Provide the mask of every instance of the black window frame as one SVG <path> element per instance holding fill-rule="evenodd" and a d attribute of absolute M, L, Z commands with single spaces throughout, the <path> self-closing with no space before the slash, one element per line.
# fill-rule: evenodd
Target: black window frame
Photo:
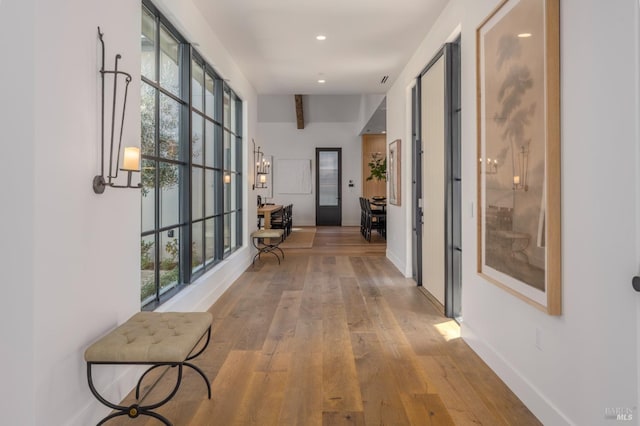
<path fill-rule="evenodd" d="M 143 164 L 152 165 L 154 172 L 153 186 L 146 191 L 154 191 L 154 227 L 141 232 L 141 239 L 153 237 L 153 295 L 141 300 L 142 310 L 153 310 L 169 299 L 241 247 L 243 243 L 242 222 L 243 179 L 242 164 L 244 142 L 242 134 L 243 116 L 241 99 L 208 63 L 150 1 L 142 0 L 143 17 L 148 12 L 155 20 L 155 81 L 141 74 L 141 89 L 150 88 L 154 91 L 154 119 L 155 145 L 153 154 L 142 151 Z M 163 158 L 160 151 L 161 106 L 160 96 L 167 96 L 179 105 L 179 159 Z M 162 226 L 160 218 L 162 203 L 160 179 L 160 166 L 167 164 L 178 167 L 179 207 L 179 222 Z M 165 29 L 178 43 L 179 60 L 178 95 L 161 85 L 160 47 L 160 28 Z M 161 234 L 177 229 L 179 237 L 178 272 L 177 281 L 166 288 L 162 288 L 160 269 L 162 261 L 162 255 Z M 201 165 L 193 162 L 193 121 L 194 113 L 202 117 L 202 149 L 204 158 L 207 122 L 213 123 L 213 165 L 209 167 L 203 157 Z M 210 116 L 206 110 L 206 88 L 203 84 L 202 109 L 194 107 L 192 87 L 192 63 L 202 67 L 203 83 L 210 77 L 213 82 L 214 111 Z M 202 216 L 194 219 L 192 202 L 194 169 L 202 169 Z M 226 131 L 230 134 L 237 164 L 230 168 L 225 168 L 224 136 Z M 229 94 L 230 101 L 235 103 L 235 128 L 224 127 L 226 121 L 224 104 L 224 92 Z M 225 181 L 224 175 L 228 173 L 233 178 L 235 190 L 229 196 L 233 198 L 234 210 L 225 210 Z M 230 231 L 229 241 L 235 241 L 233 245 L 225 245 L 224 227 L 226 215 L 236 214 L 236 227 Z M 213 222 L 213 256 L 207 262 L 207 229 L 206 224 L 209 220 Z M 202 251 L 202 264 L 194 265 L 194 243 L 199 237 Z M 213 173 L 213 191 L 208 192 L 205 185 L 207 170 Z M 213 202 L 213 214 L 206 215 L 206 201 L 209 196 Z M 201 224 L 201 235 L 194 235 L 194 224 Z M 142 245 L 143 258 L 145 249 Z M 235 233 L 235 240 L 231 236 Z"/>

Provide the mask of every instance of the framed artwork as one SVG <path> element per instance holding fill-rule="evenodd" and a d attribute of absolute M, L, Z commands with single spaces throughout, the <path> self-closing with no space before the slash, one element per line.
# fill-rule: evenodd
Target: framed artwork
<path fill-rule="evenodd" d="M 479 26 L 476 33 L 477 48 L 478 180 L 478 273 L 487 280 L 551 315 L 561 315 L 560 131 L 559 50 L 559 0 L 504 0 Z"/>
<path fill-rule="evenodd" d="M 390 143 L 389 148 L 389 154 L 387 163 L 388 173 L 389 189 L 388 200 L 391 204 L 401 206 L 401 140 L 397 139 Z"/>
<path fill-rule="evenodd" d="M 312 159 L 278 159 L 276 162 L 275 185 L 277 190 L 277 194 L 311 194 L 312 190 Z"/>

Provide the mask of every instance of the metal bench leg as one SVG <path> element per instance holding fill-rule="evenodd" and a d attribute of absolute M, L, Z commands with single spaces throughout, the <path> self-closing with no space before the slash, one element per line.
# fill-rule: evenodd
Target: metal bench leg
<path fill-rule="evenodd" d="M 258 251 L 254 256 L 252 262 L 252 267 L 256 259 L 260 259 L 262 253 L 270 253 L 274 255 L 278 261 L 279 266 L 281 262 L 280 258 L 275 251 L 277 249 L 282 253 L 282 257 L 284 260 L 284 252 L 277 245 L 271 244 L 260 243 L 256 242 L 262 238 L 253 238 L 252 242 L 254 246 Z"/>
<path fill-rule="evenodd" d="M 211 387 L 208 379 L 204 372 L 198 367 L 193 364 L 184 361 L 183 365 L 186 366 L 190 367 L 198 373 L 204 380 L 207 387 L 208 395 L 208 399 L 211 399 Z"/>
<path fill-rule="evenodd" d="M 92 377 L 92 367 L 93 363 L 87 362 L 87 375 L 89 387 L 92 393 L 100 403 L 116 411 L 103 418 L 97 425 L 99 426 L 113 418 L 126 415 L 131 418 L 136 418 L 140 416 L 148 416 L 153 417 L 161 421 L 167 426 L 173 426 L 171 422 L 163 416 L 153 411 L 151 411 L 165 404 L 175 396 L 180 386 L 182 378 L 182 369 L 183 363 L 173 364 L 158 364 L 153 366 L 150 370 L 159 366 L 178 366 L 178 375 L 175 386 L 168 396 L 159 402 L 151 405 L 143 405 L 133 404 L 129 406 L 124 406 L 115 404 L 105 399 L 97 390 L 94 385 Z M 103 363 L 112 365 L 114 363 Z"/>
<path fill-rule="evenodd" d="M 192 355 L 188 356 L 183 364 L 190 367 L 196 371 L 204 380 L 207 387 L 208 394 L 208 398 L 211 399 L 211 387 L 208 379 L 204 372 L 198 367 L 191 363 L 187 362 L 199 356 L 207 348 L 210 341 L 211 333 L 211 326 L 209 326 L 207 330 L 207 337 L 205 342 L 203 346 L 199 351 Z"/>

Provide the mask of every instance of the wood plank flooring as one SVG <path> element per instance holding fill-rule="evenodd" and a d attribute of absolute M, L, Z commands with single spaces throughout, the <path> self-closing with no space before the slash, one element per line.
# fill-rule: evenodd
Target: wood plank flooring
<path fill-rule="evenodd" d="M 158 410 L 177 426 L 282 425 L 320 426 L 341 425 L 539 425 L 538 421 L 520 401 L 460 338 L 457 323 L 443 317 L 433 305 L 417 288 L 412 280 L 404 278 L 385 257 L 386 244 L 378 235 L 369 244 L 360 236 L 358 228 L 318 228 L 313 249 L 290 249 L 280 267 L 274 257 L 265 257 L 247 270 L 210 309 L 214 317 L 210 347 L 195 361 L 211 379 L 213 397 L 208 401 L 202 379 L 189 369 L 185 370 L 181 388 L 172 401 Z M 111 421 L 112 425 L 159 425 L 159 421 L 146 417 L 134 419 L 122 418 Z M 150 394 L 148 400 L 156 399 L 171 386 L 173 374 L 170 370 Z M 124 403 L 133 403 L 130 395 Z"/>

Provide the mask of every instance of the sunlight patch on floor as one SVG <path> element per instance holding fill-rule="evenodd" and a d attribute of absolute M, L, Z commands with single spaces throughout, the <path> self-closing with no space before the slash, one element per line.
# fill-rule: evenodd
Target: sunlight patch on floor
<path fill-rule="evenodd" d="M 438 331 L 442 335 L 446 341 L 454 340 L 455 339 L 460 338 L 460 327 L 454 320 L 449 320 L 438 324 L 434 324 L 434 326 Z"/>

